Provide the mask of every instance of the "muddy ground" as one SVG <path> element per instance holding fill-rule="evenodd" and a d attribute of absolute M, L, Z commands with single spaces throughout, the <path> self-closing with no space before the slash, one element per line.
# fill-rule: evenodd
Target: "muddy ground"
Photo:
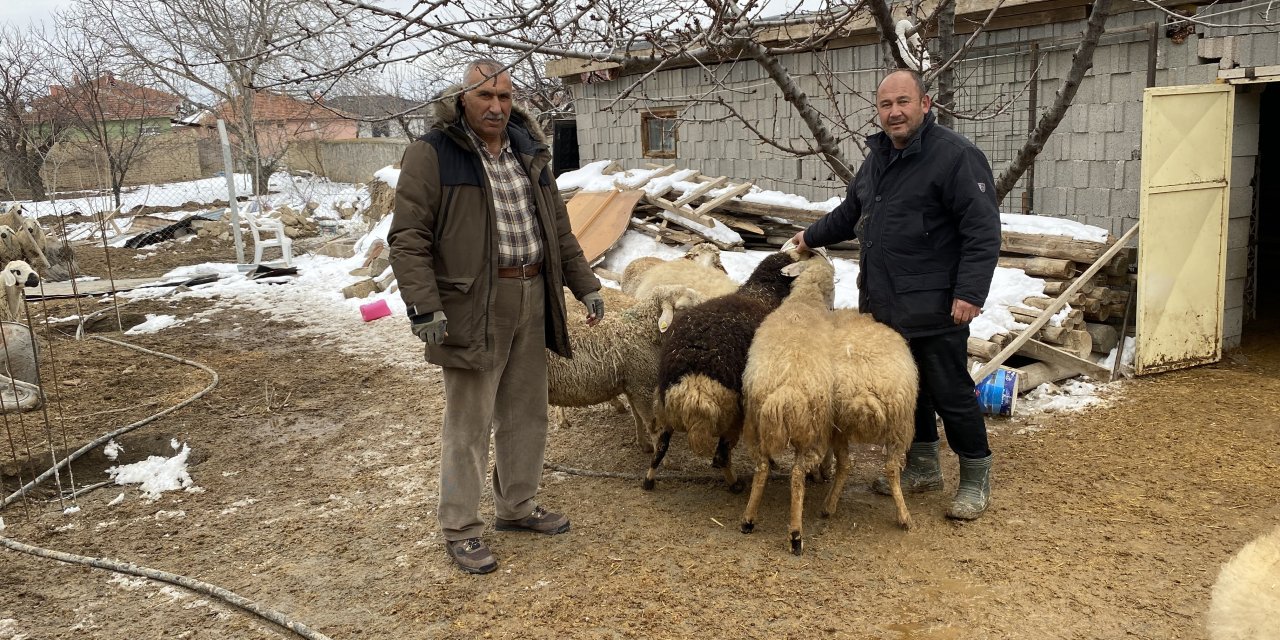
<path fill-rule="evenodd" d="M 106 487 L 78 498 L 79 513 L 65 516 L 52 488 L 0 511 L 12 539 L 66 552 L 120 559 L 214 583 L 284 613 L 334 638 L 584 638 L 841 637 L 901 640 L 980 638 L 1206 638 L 1202 623 L 1218 568 L 1243 544 L 1280 522 L 1280 332 L 1257 329 L 1222 363 L 1124 383 L 1110 406 L 1069 414 L 989 421 L 996 458 L 994 506 L 982 520 L 961 525 L 942 517 L 957 474 L 954 456 L 944 457 L 948 493 L 907 497 L 917 528 L 907 533 L 895 524 L 891 501 L 867 491 L 879 456 L 862 450 L 837 514 L 828 521 L 816 516 L 824 485 L 808 492 L 806 554 L 788 554 L 785 481 L 771 481 L 755 534 L 743 536 L 736 527 L 746 496 L 728 493 L 677 437 L 655 492 L 642 492 L 638 478 L 648 461 L 633 444 L 630 418 L 603 407 L 569 411 L 573 425 L 552 431 L 547 461 L 564 468 L 637 474 L 633 480 L 548 471 L 540 501 L 573 517 L 572 532 L 552 538 L 488 532 L 501 569 L 480 577 L 457 573 L 445 556 L 434 521 L 442 383 L 409 332 L 389 324 L 379 353 L 345 354 L 297 324 L 242 310 L 221 310 L 197 326 L 126 338 L 133 344 L 200 362 L 219 372 L 220 384 L 200 401 L 122 438 L 121 463 L 172 452 L 171 438 L 190 444 L 196 493 L 172 492 L 148 502 L 137 491 Z M 60 638 L 275 638 L 293 636 L 244 612 L 173 587 L 0 550 L 0 640 Z M 48 457 L 47 434 L 58 448 L 74 446 L 197 394 L 211 379 L 201 370 L 94 340 L 54 338 L 57 388 L 47 427 L 39 412 L 9 417 L 0 452 L 6 494 Z M 112 251 L 118 278 L 160 274 L 175 264 L 230 258 L 229 247 L 193 243 L 134 260 L 132 250 Z M 218 302 L 157 300 L 130 305 L 130 311 L 194 315 Z M 109 461 L 98 451 L 75 468 L 77 487 L 103 480 Z M 70 315 L 71 303 L 58 302 L 46 310 L 53 317 Z M 79 259 L 89 274 L 105 262 L 86 253 Z M 738 469 L 747 474 L 746 453 L 738 451 Z M 120 339 L 112 326 L 92 334 Z"/>

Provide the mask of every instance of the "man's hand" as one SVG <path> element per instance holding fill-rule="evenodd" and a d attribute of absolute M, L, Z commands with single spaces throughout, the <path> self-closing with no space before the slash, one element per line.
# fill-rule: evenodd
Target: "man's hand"
<path fill-rule="evenodd" d="M 971 321 L 981 313 L 981 308 L 963 300 L 957 299 L 953 299 L 952 314 L 953 322 L 958 325 L 966 324 Z"/>
<path fill-rule="evenodd" d="M 798 248 L 807 251 L 811 251 L 810 247 L 806 244 L 804 240 L 804 236 L 805 230 L 801 230 L 794 235 L 791 240 Z"/>
<path fill-rule="evenodd" d="M 591 292 L 584 295 L 581 300 L 587 310 L 588 314 L 586 320 L 588 326 L 593 326 L 602 320 L 605 312 L 605 307 L 603 298 L 599 292 Z"/>
<path fill-rule="evenodd" d="M 430 345 L 440 345 L 447 334 L 446 329 L 446 318 L 443 311 L 437 311 L 424 316 L 414 318 L 412 323 L 411 330 L 420 340 Z"/>

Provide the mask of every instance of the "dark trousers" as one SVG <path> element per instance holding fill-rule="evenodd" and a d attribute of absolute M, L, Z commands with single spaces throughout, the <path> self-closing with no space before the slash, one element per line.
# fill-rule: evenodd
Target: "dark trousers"
<path fill-rule="evenodd" d="M 965 458 L 982 458 L 990 455 L 985 422 L 974 389 L 974 384 L 967 369 L 967 330 L 957 330 L 938 335 L 910 338 L 908 342 L 919 372 L 919 391 L 915 413 L 915 442 L 933 442 L 938 440 L 935 414 L 941 417 L 949 446 L 959 456 Z"/>

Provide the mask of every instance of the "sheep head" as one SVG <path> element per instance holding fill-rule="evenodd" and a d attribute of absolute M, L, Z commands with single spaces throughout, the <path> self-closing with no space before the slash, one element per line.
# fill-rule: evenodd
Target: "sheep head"
<path fill-rule="evenodd" d="M 695 245 L 686 252 L 685 259 L 693 261 L 704 266 L 713 268 L 725 273 L 726 271 L 720 259 L 720 249 L 711 243 L 704 242 Z"/>
<path fill-rule="evenodd" d="M 39 286 L 40 282 L 39 276 L 27 262 L 20 260 L 14 260 L 5 265 L 3 277 L 4 287 L 11 287 L 19 286 L 31 288 Z"/>
<path fill-rule="evenodd" d="M 22 249 L 18 241 L 18 235 L 13 228 L 7 225 L 0 224 L 0 260 L 9 259 L 17 259 L 21 257 L 22 253 Z"/>
<path fill-rule="evenodd" d="M 659 333 L 666 333 L 672 322 L 676 311 L 692 307 L 702 303 L 704 299 L 700 293 L 693 289 L 680 285 L 661 285 L 653 289 L 651 296 L 659 303 L 661 311 L 658 321 Z"/>
<path fill-rule="evenodd" d="M 807 288 L 816 290 L 822 297 L 828 309 L 832 308 L 834 304 L 834 266 L 826 256 L 824 252 L 810 252 L 801 250 L 797 250 L 801 256 L 798 261 L 787 265 L 782 268 L 783 275 L 795 278 L 792 284 L 792 291 L 796 292 Z"/>

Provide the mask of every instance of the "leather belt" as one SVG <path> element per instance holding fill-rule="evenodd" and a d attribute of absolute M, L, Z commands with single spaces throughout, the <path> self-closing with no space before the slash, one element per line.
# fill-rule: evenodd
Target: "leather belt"
<path fill-rule="evenodd" d="M 542 262 L 515 267 L 498 267 L 498 276 L 501 278 L 512 278 L 527 279 L 538 275 L 541 272 Z"/>

